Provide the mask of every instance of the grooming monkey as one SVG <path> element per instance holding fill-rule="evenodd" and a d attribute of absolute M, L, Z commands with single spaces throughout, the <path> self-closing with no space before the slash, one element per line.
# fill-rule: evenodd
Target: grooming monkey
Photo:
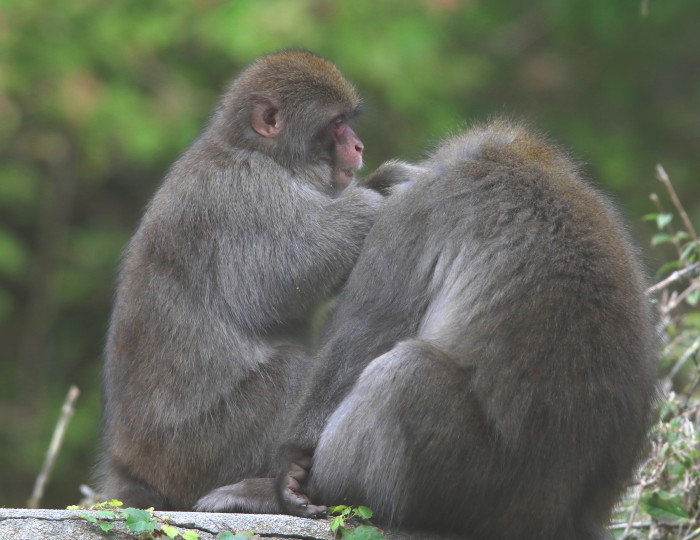
<path fill-rule="evenodd" d="M 199 497 L 216 487 L 250 478 L 275 476 L 279 438 L 309 366 L 303 347 L 307 324 L 315 306 L 341 284 L 354 265 L 366 235 L 384 199 L 379 193 L 351 183 L 356 169 L 362 165 L 363 145 L 349 124 L 360 103 L 356 90 L 329 61 L 307 51 L 285 51 L 258 59 L 232 82 L 204 131 L 173 166 L 149 205 L 125 253 L 106 346 L 104 370 L 104 421 L 101 493 L 135 507 L 180 510 L 191 509 Z M 278 508 L 273 490 L 270 498 L 272 511 Z"/>

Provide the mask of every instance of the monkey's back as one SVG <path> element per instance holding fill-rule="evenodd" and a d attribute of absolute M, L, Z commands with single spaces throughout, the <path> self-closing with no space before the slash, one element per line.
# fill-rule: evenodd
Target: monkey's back
<path fill-rule="evenodd" d="M 425 172 L 413 185 L 398 193 L 375 225 L 349 285 L 355 293 L 361 288 L 352 279 L 370 271 L 380 279 L 366 285 L 354 306 L 370 320 L 377 305 L 388 306 L 389 317 L 376 322 L 399 340 L 415 337 L 439 347 L 470 375 L 471 385 L 463 390 L 472 394 L 492 431 L 488 472 L 483 484 L 467 476 L 484 490 L 463 505 L 478 516 L 480 504 L 501 509 L 511 524 L 501 531 L 509 534 L 515 525 L 572 519 L 587 523 L 603 523 L 643 452 L 655 393 L 655 333 L 652 313 L 644 292 L 644 275 L 625 229 L 610 202 L 580 178 L 574 163 L 562 152 L 518 126 L 498 122 L 453 138 L 424 163 Z M 391 275 L 391 285 L 381 280 Z"/>

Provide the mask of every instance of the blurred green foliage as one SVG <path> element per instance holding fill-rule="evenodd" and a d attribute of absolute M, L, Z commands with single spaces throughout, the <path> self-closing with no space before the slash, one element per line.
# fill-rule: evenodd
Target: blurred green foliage
<path fill-rule="evenodd" d="M 285 47 L 307 47 L 333 60 L 365 95 L 366 113 L 356 126 L 367 147 L 368 171 L 387 158 L 418 159 L 438 140 L 470 122 L 498 114 L 525 117 L 583 158 L 588 174 L 619 200 L 643 244 L 653 232 L 636 218 L 649 212 L 648 192 L 656 189 L 653 164 L 663 162 L 691 215 L 700 213 L 700 193 L 694 188 L 699 168 L 700 94 L 700 3 L 650 1 L 648 16 L 641 16 L 639 0 L 538 1 L 434 0 L 341 1 L 321 0 L 122 0 L 114 3 L 97 0 L 0 0 L 0 506 L 23 506 L 28 497 L 69 384 L 77 383 L 83 391 L 43 505 L 59 508 L 78 500 L 77 485 L 89 481 L 98 445 L 100 360 L 120 255 L 146 203 L 169 166 L 201 128 L 226 82 L 255 57 Z"/>

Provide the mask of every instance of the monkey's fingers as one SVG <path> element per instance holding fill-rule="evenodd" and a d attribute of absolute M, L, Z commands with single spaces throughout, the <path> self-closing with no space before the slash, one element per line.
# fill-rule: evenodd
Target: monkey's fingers
<path fill-rule="evenodd" d="M 301 517 L 314 518 L 318 518 L 325 517 L 327 510 L 325 506 L 312 504 L 309 498 L 303 491 L 303 485 L 308 476 L 308 470 L 296 463 L 292 463 L 290 467 L 282 493 L 282 497 L 284 504 L 290 513 Z M 311 459 L 303 463 L 310 466 Z"/>
<path fill-rule="evenodd" d="M 303 513 L 299 516 L 316 519 L 326 517 L 327 513 L 327 507 L 322 505 L 315 505 L 309 504 L 303 509 Z"/>
<path fill-rule="evenodd" d="M 297 457 L 292 461 L 292 465 L 300 467 L 307 471 L 311 468 L 312 462 L 312 456 L 304 454 Z"/>
<path fill-rule="evenodd" d="M 297 462 L 291 463 L 289 469 L 288 473 L 288 477 L 296 481 L 301 486 L 307 479 L 309 474 L 308 470 L 310 466 L 310 460 L 309 462 L 309 466 L 305 467 Z"/>
<path fill-rule="evenodd" d="M 325 517 L 328 509 L 324 506 L 311 504 L 309 497 L 291 487 L 291 481 L 287 488 L 282 491 L 282 497 L 286 507 L 291 514 L 301 517 L 312 518 L 320 518 Z"/>

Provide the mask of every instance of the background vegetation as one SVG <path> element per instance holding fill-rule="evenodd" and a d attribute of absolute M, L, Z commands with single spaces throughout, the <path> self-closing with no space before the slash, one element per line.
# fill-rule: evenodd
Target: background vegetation
<path fill-rule="evenodd" d="M 99 1 L 0 0 L 0 506 L 24 506 L 68 387 L 77 383 L 82 392 L 43 505 L 58 508 L 78 500 L 77 485 L 89 481 L 98 441 L 100 360 L 120 253 L 168 166 L 198 133 L 226 82 L 257 55 L 292 46 L 307 47 L 335 61 L 365 96 L 366 113 L 356 128 L 366 144 L 368 171 L 387 158 L 417 159 L 439 139 L 467 124 L 499 113 L 525 118 L 582 157 L 588 174 L 619 201 L 641 246 L 647 247 L 656 227 L 639 218 L 656 210 L 647 195 L 657 188 L 654 165 L 663 162 L 693 221 L 699 222 L 700 120 L 700 3 L 650 0 L 537 0 L 530 2 L 470 0 L 388 0 L 383 2 L 314 0 L 143 0 Z M 646 250 L 650 268 L 657 269 L 674 251 Z"/>

